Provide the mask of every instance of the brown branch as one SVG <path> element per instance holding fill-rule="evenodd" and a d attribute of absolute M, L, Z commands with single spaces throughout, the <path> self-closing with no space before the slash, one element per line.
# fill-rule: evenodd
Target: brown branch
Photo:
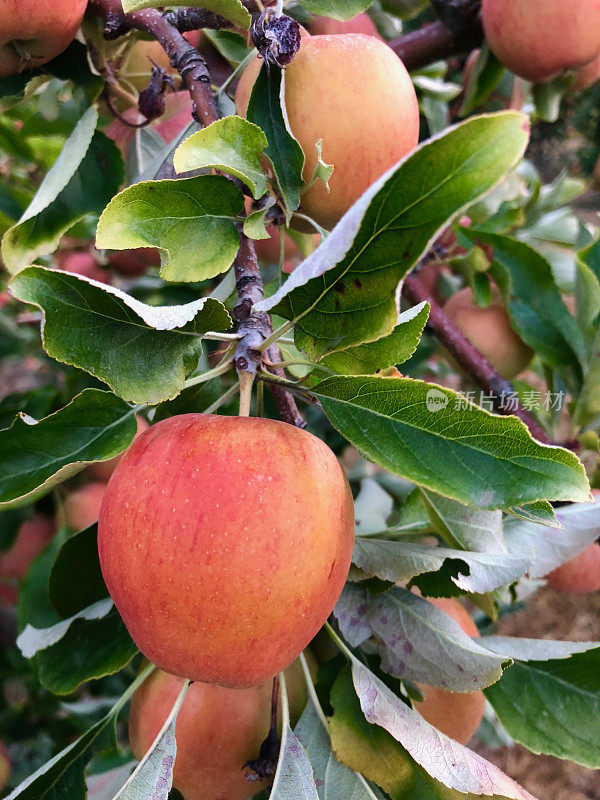
<path fill-rule="evenodd" d="M 192 100 L 194 117 L 201 126 L 208 126 L 220 118 L 206 62 L 202 56 L 169 21 L 172 17 L 151 9 L 125 14 L 120 0 L 90 0 L 90 4 L 106 21 L 105 35 L 112 37 L 130 29 L 137 29 L 154 37 L 167 53 L 171 64 L 180 74 Z M 239 375 L 247 372 L 254 377 L 262 359 L 259 348 L 272 331 L 271 319 L 267 314 L 254 311 L 253 305 L 263 299 L 263 284 L 253 242 L 240 229 L 240 246 L 234 265 L 239 302 L 234 309 L 240 338 L 234 361 Z M 282 386 L 272 386 L 272 392 L 282 420 L 303 428 L 305 423 L 292 396 Z M 281 360 L 276 347 L 269 356 L 275 361 Z"/>
<path fill-rule="evenodd" d="M 388 42 L 389 46 L 397 53 L 409 71 L 418 69 L 438 60 L 443 60 L 468 52 L 480 46 L 483 40 L 483 33 L 479 11 L 479 3 L 472 0 L 457 0 L 453 6 L 451 1 L 445 0 L 448 7 L 442 19 L 411 32 Z M 443 14 L 438 7 L 438 13 Z"/>
<path fill-rule="evenodd" d="M 416 304 L 425 301 L 429 303 L 431 307 L 428 324 L 438 340 L 447 350 L 465 373 L 490 396 L 495 411 L 501 414 L 512 414 L 521 419 L 529 429 L 533 437 L 544 444 L 556 444 L 533 417 L 523 408 L 511 383 L 502 377 L 476 347 L 454 324 L 445 314 L 437 302 L 429 293 L 417 275 L 413 273 L 404 278 L 403 293 L 407 299 Z"/>

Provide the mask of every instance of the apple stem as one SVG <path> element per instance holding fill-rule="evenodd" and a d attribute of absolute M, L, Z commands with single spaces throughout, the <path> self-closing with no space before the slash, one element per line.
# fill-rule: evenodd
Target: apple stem
<path fill-rule="evenodd" d="M 252 390 L 254 382 L 254 375 L 249 372 L 243 372 L 240 376 L 239 417 L 246 417 L 250 416 L 252 394 Z"/>

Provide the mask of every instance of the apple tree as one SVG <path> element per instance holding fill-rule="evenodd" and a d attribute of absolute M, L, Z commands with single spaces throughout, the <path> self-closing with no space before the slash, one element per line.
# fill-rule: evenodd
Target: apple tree
<path fill-rule="evenodd" d="M 572 202 L 587 189 L 587 177 L 565 172 L 545 182 L 531 142 L 550 125 L 563 126 L 600 98 L 600 0 L 277 0 L 205 0 L 200 7 L 149 0 L 25 0 L 0 7 L 1 282 L 0 287 L 0 670 L 0 782 L 11 800 L 65 800 L 305 798 L 532 799 L 528 791 L 467 745 L 482 724 L 534 752 L 600 768 L 600 643 L 501 636 L 497 625 L 547 583 L 559 592 L 600 591 L 600 470 L 600 239 L 596 222 L 575 213 Z"/>

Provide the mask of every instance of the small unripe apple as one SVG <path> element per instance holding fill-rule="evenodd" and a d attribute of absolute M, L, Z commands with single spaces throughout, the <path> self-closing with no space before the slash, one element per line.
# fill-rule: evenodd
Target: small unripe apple
<path fill-rule="evenodd" d="M 545 576 L 548 585 L 556 591 L 561 593 L 586 594 L 600 590 L 600 544 L 592 543 L 575 557 L 564 563 Z"/>
<path fill-rule="evenodd" d="M 19 73 L 43 65 L 64 51 L 73 40 L 80 26 L 88 0 L 62 0 L 58 2 L 50 0 L 5 0 L 0 9 L 0 78 Z"/>
<path fill-rule="evenodd" d="M 36 514 L 21 525 L 11 549 L 0 555 L 0 586 L 2 590 L 1 594 L 3 601 L 11 605 L 17 602 L 19 584 L 26 574 L 32 562 L 43 549 L 55 533 L 55 526 L 53 520 L 40 514 Z"/>
<path fill-rule="evenodd" d="M 62 252 L 56 256 L 56 260 L 60 269 L 72 273 L 107 284 L 111 284 L 111 276 L 98 263 L 92 254 L 88 252 L 78 251 Z"/>
<path fill-rule="evenodd" d="M 354 529 L 353 501 L 347 479 L 332 451 L 319 438 L 290 425 L 268 419 L 188 414 L 157 422 L 131 445 L 112 475 L 101 507 L 98 538 L 100 561 L 107 587 L 131 635 L 142 652 L 161 669 L 181 677 L 233 687 L 255 686 L 287 667 L 308 644 L 330 614 L 342 590 L 350 566 Z"/>
<path fill-rule="evenodd" d="M 346 21 L 340 21 L 329 17 L 319 16 L 315 16 L 309 26 L 310 33 L 314 35 L 326 35 L 355 33 L 368 35 L 381 38 L 374 23 L 367 13 L 359 13 L 353 19 Z"/>
<path fill-rule="evenodd" d="M 563 72 L 581 67 L 600 55 L 600 0 L 578 0 L 569 4 L 563 0 L 482 0 L 482 18 L 486 38 L 490 48 L 501 63 L 516 75 L 534 83 L 546 82 Z"/>
<path fill-rule="evenodd" d="M 65 524 L 74 531 L 80 531 L 88 527 L 98 520 L 100 508 L 107 486 L 105 482 L 93 481 L 69 493 L 65 498 L 63 506 Z"/>
<path fill-rule="evenodd" d="M 213 684 L 195 682 L 189 688 L 177 718 L 175 731 L 177 751 L 174 769 L 174 785 L 186 800 L 246 800 L 268 786 L 271 781 L 247 779 L 248 768 L 243 769 L 248 762 L 256 759 L 270 726 L 272 680 L 242 690 L 227 688 Z M 168 716 L 183 685 L 181 678 L 156 670 L 146 680 L 133 696 L 129 721 L 129 736 L 132 750 L 138 761 L 148 751 Z M 285 671 L 292 726 L 299 719 L 307 700 L 306 684 L 300 661 L 296 660 Z"/>
<path fill-rule="evenodd" d="M 332 228 L 361 195 L 389 168 L 414 149 L 418 142 L 419 128 L 419 111 L 415 91 L 407 71 L 399 58 L 385 43 L 373 37 L 359 34 L 304 36 L 296 59 L 286 68 L 285 100 L 290 128 L 303 149 L 306 159 L 302 177 L 307 181 L 312 177 L 317 163 L 316 141 L 322 140 L 322 158 L 335 168 L 329 183 L 330 192 L 319 179 L 302 196 L 301 211 L 326 228 Z M 252 88 L 263 62 L 257 58 L 242 75 L 236 94 L 236 106 L 240 115 L 245 117 Z"/>
<path fill-rule="evenodd" d="M 7 747 L 4 742 L 0 742 L 0 792 L 4 791 L 8 782 L 11 770 L 11 762 Z"/>
<path fill-rule="evenodd" d="M 98 481 L 107 483 L 124 454 L 124 452 L 109 461 L 95 462 L 89 465 L 87 472 Z M 142 416 L 136 416 L 137 430 L 133 441 L 146 430 L 150 427 L 148 422 Z"/>
<path fill-rule="evenodd" d="M 413 703 L 415 707 L 428 722 L 451 738 L 465 745 L 478 728 L 483 718 L 485 703 L 485 697 L 481 691 L 466 693 L 456 693 L 433 686 L 419 684 L 424 700 Z M 477 627 L 468 613 L 460 603 L 453 599 L 441 598 L 426 598 L 431 602 L 454 619 L 468 636 L 476 637 L 480 635 Z"/>
<path fill-rule="evenodd" d="M 498 287 L 492 287 L 492 301 L 487 307 L 481 308 L 476 304 L 471 288 L 466 288 L 453 295 L 446 303 L 443 310 L 448 317 L 479 350 L 503 377 L 510 380 L 524 370 L 530 363 L 534 354 L 533 350 L 522 341 L 512 327 Z"/>

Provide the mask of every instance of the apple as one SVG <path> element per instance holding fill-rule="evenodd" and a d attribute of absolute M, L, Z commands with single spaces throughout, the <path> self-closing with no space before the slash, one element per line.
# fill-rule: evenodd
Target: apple
<path fill-rule="evenodd" d="M 124 277 L 131 278 L 138 277 L 145 274 L 149 267 L 159 267 L 161 262 L 160 258 L 160 254 L 157 248 L 149 247 L 130 249 L 129 250 L 117 251 L 107 254 L 107 262 L 114 271 Z"/>
<path fill-rule="evenodd" d="M 576 556 L 558 567 L 545 576 L 549 586 L 557 592 L 577 594 L 586 594 L 600 590 L 600 544 L 594 542 Z"/>
<path fill-rule="evenodd" d="M 7 785 L 11 769 L 11 762 L 8 750 L 4 742 L 0 742 L 0 792 L 4 791 Z"/>
<path fill-rule="evenodd" d="M 63 506 L 65 524 L 74 531 L 80 531 L 88 527 L 98 520 L 100 508 L 107 486 L 105 482 L 93 481 L 69 493 L 65 498 Z"/>
<path fill-rule="evenodd" d="M 74 38 L 80 26 L 87 4 L 87 0 L 29 0 L 5 0 L 0 11 L 0 78 L 19 73 L 43 65 L 64 51 Z"/>
<path fill-rule="evenodd" d="M 575 91 L 580 91 L 590 87 L 600 79 L 600 54 L 595 59 L 577 70 L 575 80 L 572 88 Z"/>
<path fill-rule="evenodd" d="M 107 461 L 95 462 L 87 467 L 87 472 L 94 478 L 99 481 L 108 482 L 114 470 L 123 456 L 123 453 Z M 142 433 L 150 427 L 149 423 L 142 417 L 138 415 L 136 418 L 137 426 L 137 432 L 133 441 Z"/>
<path fill-rule="evenodd" d="M 579 68 L 600 56 L 600 0 L 578 0 L 569 4 L 563 0 L 482 0 L 482 21 L 488 45 L 500 62 L 516 75 L 534 83 L 546 82 L 563 72 Z"/>
<path fill-rule="evenodd" d="M 465 745 L 479 727 L 483 717 L 485 705 L 485 697 L 481 691 L 466 693 L 456 693 L 433 686 L 419 684 L 424 700 L 415 702 L 414 706 L 428 722 L 451 738 Z M 469 636 L 476 637 L 480 635 L 477 627 L 468 613 L 457 600 L 442 598 L 427 598 L 427 600 L 451 616 Z"/>
<path fill-rule="evenodd" d="M 7 604 L 14 605 L 17 601 L 19 584 L 26 574 L 32 562 L 43 549 L 55 533 L 55 526 L 53 520 L 40 514 L 36 515 L 22 523 L 11 549 L 0 555 L 0 596 Z"/>
<path fill-rule="evenodd" d="M 134 641 L 147 658 L 167 672 L 190 679 L 232 687 L 254 686 L 277 674 L 294 660 L 325 622 L 341 592 L 350 566 L 354 529 L 354 508 L 348 481 L 334 454 L 320 439 L 291 425 L 268 419 L 185 414 L 161 421 L 142 434 L 128 449 L 110 479 L 100 512 L 98 546 L 105 583 Z"/>
<path fill-rule="evenodd" d="M 453 295 L 446 303 L 443 309 L 445 314 L 480 351 L 503 377 L 510 380 L 520 373 L 530 364 L 534 354 L 533 350 L 522 341 L 512 327 L 498 287 L 492 287 L 492 300 L 487 307 L 481 308 L 476 304 L 471 288 L 466 288 Z"/>
<path fill-rule="evenodd" d="M 92 254 L 86 251 L 69 251 L 60 253 L 56 257 L 56 261 L 59 269 L 107 284 L 111 284 L 111 277 L 98 263 Z"/>
<path fill-rule="evenodd" d="M 253 687 L 238 689 L 196 682 L 190 686 L 178 715 L 175 732 L 177 744 L 177 753 L 174 768 L 174 785 L 186 800 L 245 800 L 268 786 L 271 781 L 247 779 L 245 765 L 258 757 L 261 744 L 269 733 L 270 721 L 272 680 Z M 129 735 L 131 748 L 136 758 L 141 759 L 151 746 L 168 716 L 183 685 L 181 678 L 156 669 L 133 695 L 129 721 Z M 296 660 L 285 671 L 292 725 L 297 722 L 307 701 L 306 683 L 300 661 Z"/>
<path fill-rule="evenodd" d="M 346 21 L 340 21 L 329 17 L 319 16 L 314 17 L 309 27 L 311 34 L 318 35 L 344 34 L 353 33 L 363 34 L 381 38 L 375 25 L 367 13 L 359 13 L 353 19 Z"/>
<path fill-rule="evenodd" d="M 329 183 L 330 191 L 318 180 L 303 194 L 300 210 L 325 228 L 332 228 L 356 200 L 389 168 L 415 148 L 419 133 L 419 113 L 416 95 L 408 73 L 398 56 L 383 42 L 373 37 L 360 34 L 303 36 L 302 45 L 295 59 L 286 69 L 285 99 L 290 128 L 303 149 L 306 159 L 302 177 L 307 181 L 312 177 L 317 163 L 316 141 L 323 141 L 322 159 L 335 167 Z M 240 80 L 236 94 L 236 104 L 239 115 L 245 116 L 252 87 L 263 62 L 258 58 L 248 66 Z"/>

